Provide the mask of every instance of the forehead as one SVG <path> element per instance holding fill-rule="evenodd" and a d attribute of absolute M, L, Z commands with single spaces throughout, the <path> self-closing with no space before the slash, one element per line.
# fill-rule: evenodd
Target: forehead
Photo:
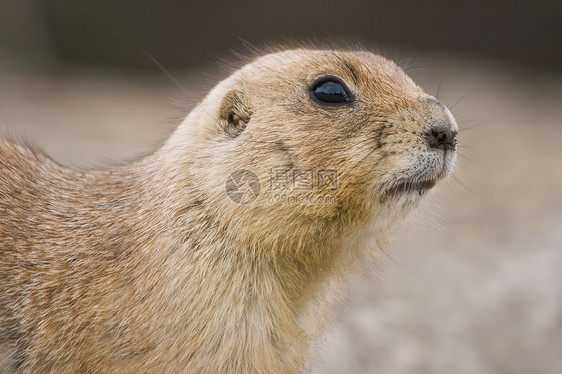
<path fill-rule="evenodd" d="M 297 49 L 266 55 L 259 58 L 242 70 L 251 73 L 253 79 L 257 79 L 264 83 L 290 83 L 296 80 L 300 82 L 313 82 L 316 78 L 326 75 L 334 75 L 356 85 L 368 83 L 378 83 L 402 81 L 401 83 L 411 82 L 401 69 L 391 61 L 367 51 L 346 51 Z"/>

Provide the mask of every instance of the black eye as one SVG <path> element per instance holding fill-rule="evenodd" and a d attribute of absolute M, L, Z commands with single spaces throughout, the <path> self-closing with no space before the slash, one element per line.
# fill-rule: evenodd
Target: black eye
<path fill-rule="evenodd" d="M 352 97 L 344 83 L 339 78 L 333 77 L 324 77 L 319 79 L 311 86 L 310 93 L 312 98 L 316 101 L 325 104 L 344 104 L 352 101 Z"/>

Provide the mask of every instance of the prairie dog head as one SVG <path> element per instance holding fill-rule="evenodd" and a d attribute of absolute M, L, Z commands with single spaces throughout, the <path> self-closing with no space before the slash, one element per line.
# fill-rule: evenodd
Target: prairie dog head
<path fill-rule="evenodd" d="M 260 227 L 261 232 L 285 235 L 299 232 L 304 236 L 314 234 L 315 228 L 326 228 L 335 223 L 341 233 L 365 222 L 384 211 L 390 221 L 409 211 L 436 182 L 451 173 L 455 163 L 457 124 L 448 109 L 436 99 L 424 93 L 397 65 L 382 57 L 366 52 L 297 49 L 266 55 L 243 67 L 214 88 L 200 106 L 189 115 L 167 144 L 175 156 L 187 159 L 196 173 L 197 187 L 222 215 L 239 226 Z"/>

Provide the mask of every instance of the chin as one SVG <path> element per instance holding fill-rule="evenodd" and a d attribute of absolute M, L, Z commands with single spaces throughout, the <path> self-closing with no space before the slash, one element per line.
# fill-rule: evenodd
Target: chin
<path fill-rule="evenodd" d="M 407 210 L 414 207 L 419 203 L 421 199 L 441 181 L 451 174 L 454 168 L 456 160 L 456 150 L 447 150 L 449 151 L 430 152 L 424 153 L 415 158 L 411 165 L 399 172 L 390 175 L 385 183 L 380 186 L 380 201 L 386 205 L 393 205 L 396 210 Z"/>

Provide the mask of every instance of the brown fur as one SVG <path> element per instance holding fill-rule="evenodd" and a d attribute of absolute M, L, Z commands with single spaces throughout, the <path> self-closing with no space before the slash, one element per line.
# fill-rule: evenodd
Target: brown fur
<path fill-rule="evenodd" d="M 159 150 L 138 162 L 106 170 L 82 172 L 61 167 L 46 157 L 10 142 L 0 141 L 0 368 L 11 373 L 295 373 L 304 367 L 312 340 L 324 324 L 328 301 L 337 293 L 338 284 L 356 260 L 374 252 L 374 241 L 383 242 L 393 228 L 417 203 L 422 192 L 391 192 L 400 181 L 436 180 L 451 172 L 455 154 L 429 148 L 424 137 L 433 122 L 451 119 L 445 108 L 430 99 L 393 63 L 366 52 L 291 50 L 264 56 L 238 71 L 214 88 Z M 303 192 L 307 197 L 333 197 L 329 204 L 290 204 L 285 201 L 270 201 L 275 191 L 268 188 L 271 169 L 337 170 L 339 183 L 335 190 L 317 189 Z M 357 98 L 351 106 L 326 107 L 311 101 L 307 88 L 322 75 L 336 75 L 346 82 Z M 258 199 L 248 204 L 235 204 L 225 193 L 226 176 L 238 169 L 252 170 L 263 184 Z"/>

